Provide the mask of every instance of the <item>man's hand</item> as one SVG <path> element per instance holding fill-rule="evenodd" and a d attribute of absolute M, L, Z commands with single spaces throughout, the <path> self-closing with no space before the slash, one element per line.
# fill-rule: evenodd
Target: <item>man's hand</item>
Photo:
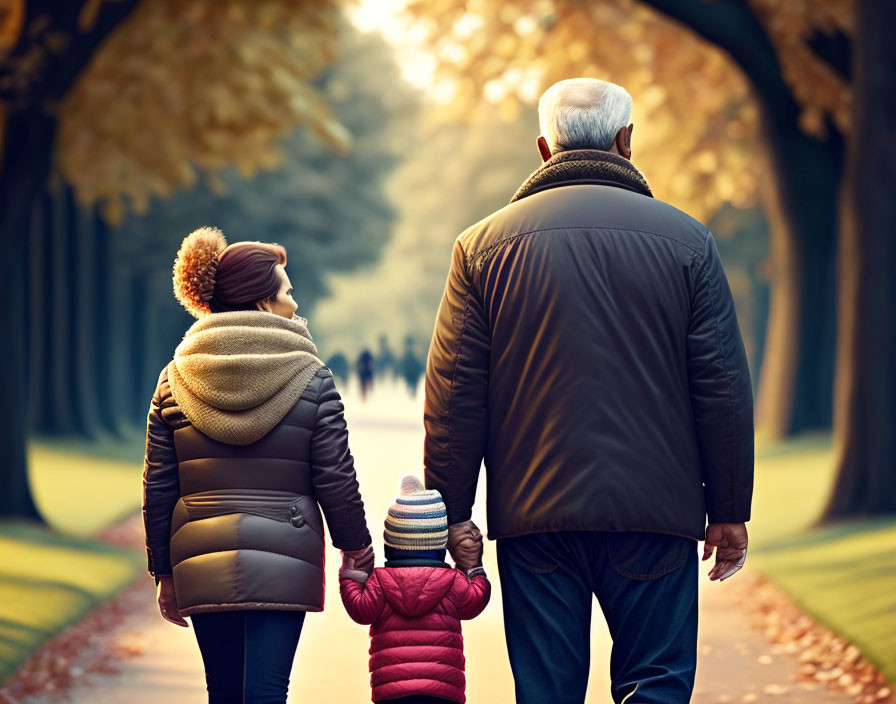
<path fill-rule="evenodd" d="M 173 576 L 160 576 L 157 588 L 158 602 L 161 614 L 164 619 L 179 626 L 188 627 L 188 624 L 180 614 L 177 606 Z"/>
<path fill-rule="evenodd" d="M 716 548 L 716 563 L 709 573 L 710 580 L 724 580 L 731 576 L 742 567 L 746 557 L 748 537 L 745 523 L 710 523 L 707 527 L 703 558 L 704 562 L 712 556 L 713 548 Z"/>
<path fill-rule="evenodd" d="M 462 570 L 466 570 L 481 564 L 481 559 L 483 548 L 483 537 L 478 528 L 471 520 L 451 525 L 448 530 L 447 547 L 456 565 Z"/>

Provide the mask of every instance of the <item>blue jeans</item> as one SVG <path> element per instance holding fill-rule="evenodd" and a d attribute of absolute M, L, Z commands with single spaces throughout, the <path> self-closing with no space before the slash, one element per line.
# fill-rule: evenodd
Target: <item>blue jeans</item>
<path fill-rule="evenodd" d="M 630 532 L 562 531 L 497 539 L 496 549 L 502 593 L 505 633 L 518 704 L 581 704 L 585 700 L 590 660 L 590 626 L 593 593 L 597 597 L 613 640 L 610 662 L 611 694 L 615 704 L 684 704 L 690 701 L 696 671 L 698 571 L 699 559 L 694 539 L 665 534 Z"/>
<path fill-rule="evenodd" d="M 208 613 L 197 613 L 190 616 L 204 664 L 210 704 L 285 704 L 290 674 L 305 615 L 304 611 L 270 610 L 236 610 Z"/>

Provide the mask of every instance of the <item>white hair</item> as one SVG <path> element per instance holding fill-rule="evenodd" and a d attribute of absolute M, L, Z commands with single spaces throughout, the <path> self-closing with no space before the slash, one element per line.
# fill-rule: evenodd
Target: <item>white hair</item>
<path fill-rule="evenodd" d="M 546 90 L 539 99 L 538 108 L 540 130 L 553 154 L 559 151 L 588 148 L 592 149 L 609 150 L 618 131 L 629 124 L 632 106 L 632 99 L 629 93 L 619 85 L 591 78 L 573 78 L 559 81 Z"/>

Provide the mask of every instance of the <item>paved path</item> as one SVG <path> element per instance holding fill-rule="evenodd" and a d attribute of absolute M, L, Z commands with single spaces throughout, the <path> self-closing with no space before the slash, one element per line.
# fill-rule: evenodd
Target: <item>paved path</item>
<path fill-rule="evenodd" d="M 693 702 L 697 704 L 776 701 L 790 704 L 852 702 L 849 696 L 827 692 L 819 685 L 796 684 L 789 678 L 798 669 L 795 656 L 773 653 L 763 636 L 749 628 L 748 619 L 725 592 L 728 586 L 704 581 L 701 586 L 700 658 Z M 147 604 L 108 636 L 117 647 L 137 654 L 126 659 L 118 675 L 87 674 L 69 694 L 71 699 L 47 696 L 32 700 L 50 703 L 72 701 L 81 704 L 159 704 L 202 704 L 206 699 L 201 660 L 191 630 L 165 623 L 155 610 L 153 585 L 149 579 L 139 587 Z M 328 610 L 307 617 L 292 675 L 290 702 L 358 703 L 368 701 L 367 646 L 366 629 L 351 622 L 342 610 L 334 584 L 328 584 Z M 481 617 L 465 625 L 469 702 L 511 703 L 513 688 L 503 637 L 499 584 L 494 583 L 493 601 Z M 593 625 L 592 671 L 586 703 L 608 704 L 610 640 L 595 601 Z M 497 571 L 485 561 L 491 575 Z"/>
<path fill-rule="evenodd" d="M 774 652 L 763 636 L 750 628 L 749 619 L 736 602 L 749 594 L 735 584 L 749 585 L 749 568 L 727 583 L 711 583 L 705 576 L 711 565 L 701 565 L 699 665 L 694 700 L 696 704 L 768 701 L 785 702 L 789 704 L 851 702 L 851 697 L 827 692 L 819 685 L 791 681 L 798 667 L 795 656 Z M 147 576 L 122 597 L 134 605 L 131 614 L 106 635 L 111 646 L 124 654 L 117 674 L 87 673 L 66 696 L 47 694 L 24 701 L 51 703 L 67 701 L 82 704 L 200 704 L 206 701 L 202 664 L 192 631 L 163 621 L 156 610 L 154 585 Z M 403 473 L 422 472 L 422 405 L 395 394 L 377 394 L 369 404 L 346 401 L 352 448 L 377 552 L 382 555 L 381 520 Z M 338 552 L 328 546 L 326 611 L 307 616 L 291 680 L 290 703 L 325 702 L 332 704 L 369 702 L 366 628 L 351 621 L 341 607 L 335 575 L 339 559 Z M 469 703 L 512 704 L 513 686 L 503 636 L 500 589 L 493 542 L 487 541 L 484 563 L 493 584 L 492 600 L 483 615 L 464 625 L 468 684 L 467 693 Z M 595 600 L 593 612 L 592 667 L 587 704 L 608 704 L 610 639 Z M 480 482 L 474 521 L 484 527 L 484 481 Z"/>

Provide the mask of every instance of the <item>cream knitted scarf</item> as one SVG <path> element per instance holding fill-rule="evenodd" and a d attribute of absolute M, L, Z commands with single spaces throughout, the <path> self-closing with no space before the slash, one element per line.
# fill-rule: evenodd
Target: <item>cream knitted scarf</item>
<path fill-rule="evenodd" d="M 296 402 L 322 364 L 304 318 L 297 316 L 290 319 L 265 311 L 230 311 L 205 315 L 187 330 L 168 366 L 168 378 L 173 397 L 187 418 L 198 430 L 219 441 L 234 445 L 247 445 L 260 439 L 279 423 Z"/>

